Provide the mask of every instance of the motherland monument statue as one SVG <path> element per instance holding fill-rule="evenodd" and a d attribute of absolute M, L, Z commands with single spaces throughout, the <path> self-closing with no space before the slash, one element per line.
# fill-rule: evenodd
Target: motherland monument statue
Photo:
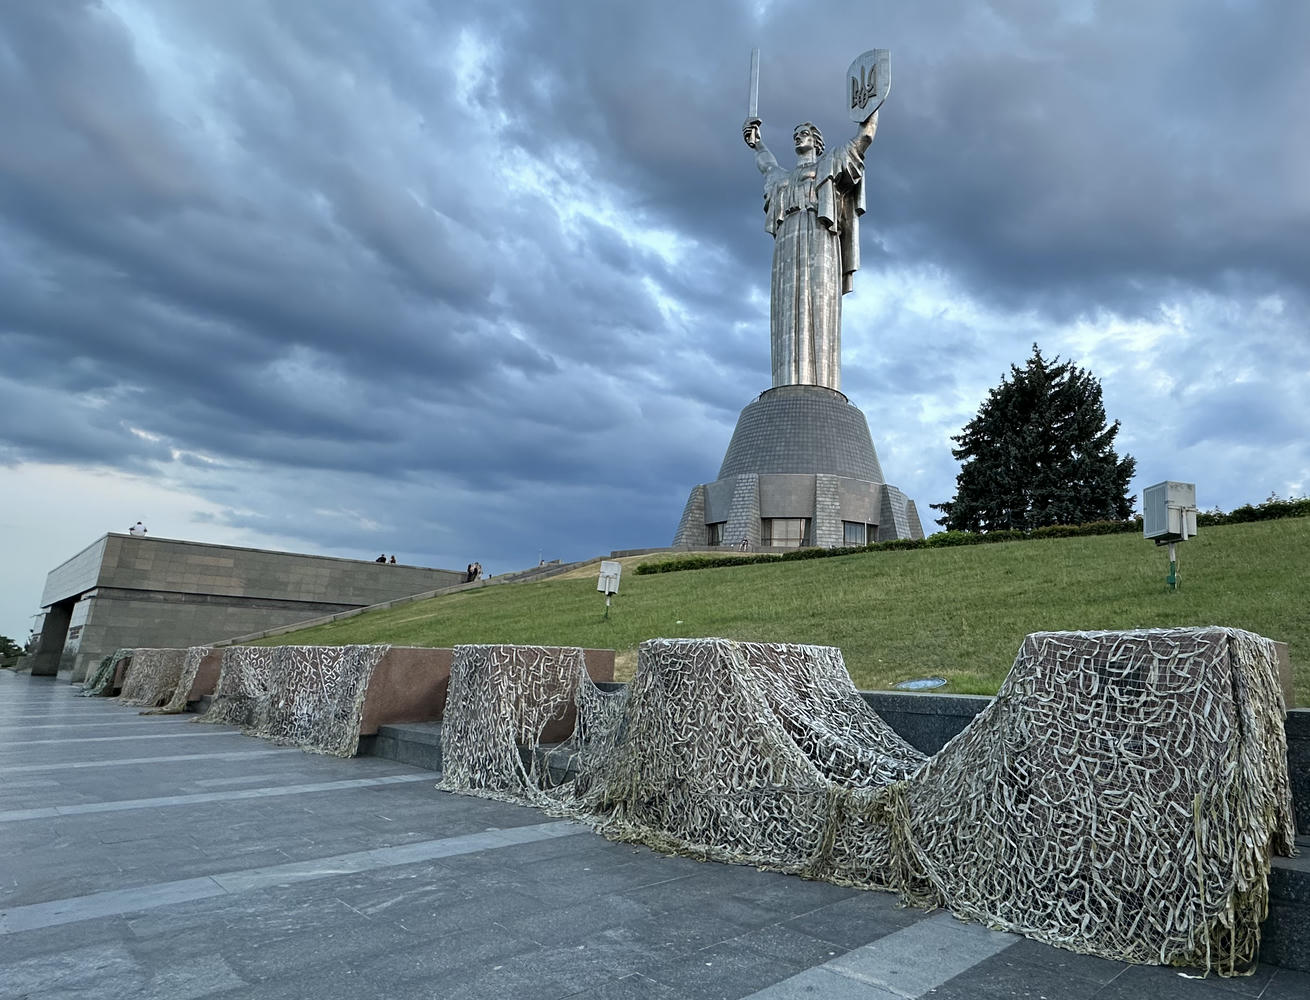
<path fill-rule="evenodd" d="M 820 129 L 810 121 L 797 125 L 792 136 L 798 163 L 791 170 L 783 169 L 761 138 L 762 119 L 758 116 L 758 49 L 752 54 L 750 106 L 741 132 L 747 145 L 755 151 L 755 164 L 764 177 L 765 228 L 775 239 L 771 278 L 770 315 L 772 385 L 822 385 L 840 392 L 841 328 L 841 298 L 852 289 L 852 276 L 859 266 L 859 218 L 864 212 L 864 156 L 876 133 L 879 112 L 890 85 L 888 51 L 874 49 L 857 58 L 848 71 L 851 118 L 859 124 L 855 136 L 835 149 L 827 149 Z"/>
<path fill-rule="evenodd" d="M 716 479 L 692 488 L 673 540 L 674 548 L 734 547 L 768 552 L 800 547 L 858 546 L 878 541 L 924 537 L 915 502 L 884 478 L 865 416 L 841 391 L 841 302 L 859 265 L 859 218 L 865 210 L 865 155 L 878 127 L 878 115 L 891 83 L 888 51 L 871 50 L 856 58 L 848 70 L 844 97 L 856 134 L 831 150 L 813 122 L 800 123 L 792 133 L 797 162 L 791 169 L 783 168 L 761 138 L 762 120 L 758 114 L 759 50 L 752 53 L 749 110 L 741 132 L 764 179 L 765 229 L 774 237 L 770 303 L 771 385 L 742 410 Z"/>

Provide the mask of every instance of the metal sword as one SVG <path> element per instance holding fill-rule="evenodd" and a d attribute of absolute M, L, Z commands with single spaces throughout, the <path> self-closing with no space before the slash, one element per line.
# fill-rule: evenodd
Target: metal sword
<path fill-rule="evenodd" d="M 751 52 L 748 118 L 753 119 L 758 117 L 759 57 L 759 48 L 754 48 Z"/>

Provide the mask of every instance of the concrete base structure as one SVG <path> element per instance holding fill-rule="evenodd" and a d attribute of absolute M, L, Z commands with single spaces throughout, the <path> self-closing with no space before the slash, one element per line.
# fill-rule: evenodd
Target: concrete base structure
<path fill-rule="evenodd" d="M 768 389 L 742 411 L 716 480 L 692 488 L 673 542 L 675 548 L 738 547 L 744 541 L 751 550 L 778 551 L 805 546 L 833 547 L 924 536 L 915 502 L 894 486 L 886 485 L 864 414 L 840 392 L 819 386 L 789 385 Z"/>
<path fill-rule="evenodd" d="M 73 680 L 81 680 L 103 657 L 122 647 L 168 648 L 204 644 L 458 584 L 466 578 L 463 572 L 110 533 L 50 572 L 40 604 L 47 612 L 36 651 L 26 659 L 36 677 L 69 671 Z"/>

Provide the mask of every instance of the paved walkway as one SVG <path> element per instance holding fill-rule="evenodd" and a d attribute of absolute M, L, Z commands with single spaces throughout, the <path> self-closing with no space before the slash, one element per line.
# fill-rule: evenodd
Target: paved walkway
<path fill-rule="evenodd" d="M 1019 998 L 1256 997 L 1279 1000 L 1310 997 L 1310 975 L 1263 967 L 1243 980 L 1187 979 L 1173 970 L 1132 966 L 1072 954 L 952 919 L 948 914 L 897 909 L 892 898 L 750 869 L 667 857 L 612 842 L 528 808 L 437 792 L 432 773 L 377 758 L 341 759 L 276 748 L 228 729 L 192 725 L 186 716 L 147 717 L 111 701 L 77 698 L 67 682 L 0 671 L 0 998 L 162 998 L 540 998 L 685 1000 L 689 998 Z"/>

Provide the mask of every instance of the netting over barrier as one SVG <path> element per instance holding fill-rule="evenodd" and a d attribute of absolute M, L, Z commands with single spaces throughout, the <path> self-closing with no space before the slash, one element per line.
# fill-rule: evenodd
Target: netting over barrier
<path fill-rule="evenodd" d="M 529 756 L 526 763 L 518 745 L 536 745 L 548 724 L 571 709 L 583 680 L 587 690 L 596 691 L 586 673 L 583 649 L 512 646 L 457 646 L 444 715 L 443 734 L 442 786 L 457 790 L 474 790 L 499 798 L 530 797 L 541 784 L 536 756 Z M 455 669 L 460 670 L 464 683 L 454 684 Z"/>
<path fill-rule="evenodd" d="M 194 684 L 201 664 L 212 651 L 212 647 L 206 646 L 189 647 L 180 668 L 178 678 L 171 697 L 159 707 L 151 709 L 142 714 L 180 714 L 186 712 L 189 695 Z"/>
<path fill-rule="evenodd" d="M 84 697 L 101 696 L 108 690 L 118 665 L 123 660 L 133 655 L 133 649 L 118 649 L 112 654 L 103 658 L 95 671 L 84 682 L 82 687 L 78 693 Z"/>
<path fill-rule="evenodd" d="M 1294 837 L 1282 703 L 1273 643 L 1249 632 L 1212 628 L 1089 633 L 1040 633 L 1028 637 L 995 701 L 906 787 L 907 817 L 914 854 L 940 897 L 957 913 L 1071 948 L 1134 961 L 1224 967 L 1254 962 L 1267 902 L 1268 853 L 1292 854 Z"/>
<path fill-rule="evenodd" d="M 187 648 L 138 648 L 133 652 L 119 699 L 121 703 L 153 709 L 172 700 L 182 683 L 185 675 L 189 672 L 182 695 L 184 700 L 199 663 L 210 650 L 209 646 L 194 646 Z"/>
<path fill-rule="evenodd" d="M 230 647 L 224 651 L 219 677 L 210 710 L 195 721 L 239 726 L 249 734 L 310 750 L 349 757 L 357 751 L 365 694 L 375 666 L 391 647 L 387 645 L 354 645 L 337 647 L 318 646 Z"/>
<path fill-rule="evenodd" d="M 709 640 L 654 640 L 642 644 L 636 676 L 625 692 L 603 693 L 587 680 L 578 655 L 529 647 L 456 647 L 443 735 L 444 789 L 530 800 L 552 812 L 586 820 L 607 836 L 667 850 L 897 892 L 910 903 L 947 906 L 959 915 L 1074 950 L 1121 960 L 1233 969 L 1254 961 L 1267 901 L 1268 852 L 1291 853 L 1293 833 L 1281 704 L 1272 643 L 1248 632 L 1211 628 L 1107 633 L 1046 633 L 1029 636 L 994 703 L 930 760 L 901 740 L 859 697 L 836 649 Z M 548 753 L 537 747 L 546 722 L 573 708 L 579 719 L 573 740 Z"/>

